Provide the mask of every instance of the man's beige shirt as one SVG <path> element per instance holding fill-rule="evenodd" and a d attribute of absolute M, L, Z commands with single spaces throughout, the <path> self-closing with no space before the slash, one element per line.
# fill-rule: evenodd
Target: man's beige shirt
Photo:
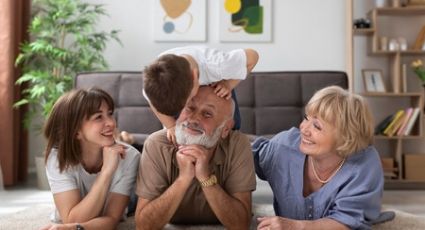
<path fill-rule="evenodd" d="M 250 143 L 247 137 L 238 131 L 231 131 L 227 138 L 220 140 L 210 163 L 211 172 L 216 175 L 219 184 L 229 195 L 239 192 L 249 192 L 255 190 L 256 186 L 255 173 L 253 161 L 253 157 Z M 177 149 L 167 139 L 165 130 L 161 130 L 154 133 L 145 141 L 142 155 L 140 161 L 136 192 L 138 196 L 145 199 L 152 200 L 160 196 L 177 179 L 179 172 L 176 156 Z M 171 223 L 180 224 L 217 224 L 219 222 L 209 205 L 196 178 L 194 178 L 175 214 L 171 219 Z"/>

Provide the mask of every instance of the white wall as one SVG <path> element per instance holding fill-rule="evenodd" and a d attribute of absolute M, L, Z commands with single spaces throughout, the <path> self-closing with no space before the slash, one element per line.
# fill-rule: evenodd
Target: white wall
<path fill-rule="evenodd" d="M 202 44 L 226 50 L 237 48 L 254 48 L 260 53 L 260 60 L 254 71 L 312 70 L 345 70 L 345 1 L 339 0 L 272 0 L 272 42 L 266 43 L 220 43 L 218 36 L 218 12 L 222 0 L 207 0 L 207 41 L 195 44 Z M 103 4 L 110 17 L 102 17 L 98 25 L 98 29 L 108 31 L 116 28 L 121 31 L 119 36 L 124 46 L 121 46 L 115 42 L 110 42 L 104 56 L 110 65 L 110 70 L 128 70 L 137 71 L 152 62 L 159 53 L 169 48 L 191 44 L 183 42 L 163 43 L 153 42 L 152 13 L 153 0 L 121 0 L 117 1 L 85 0 L 90 3 Z M 30 136 L 30 167 L 33 166 L 33 157 L 41 152 L 44 147 L 43 138 L 32 132 Z"/>
<path fill-rule="evenodd" d="M 273 23 L 272 28 L 272 43 L 220 43 L 218 36 L 218 13 L 221 0 L 207 0 L 207 41 L 195 44 L 203 44 L 225 50 L 250 47 L 260 51 L 260 60 L 255 70 L 260 71 L 287 70 L 345 70 L 345 1 L 337 0 L 299 0 L 295 1 L 285 0 L 272 0 Z M 110 16 L 101 20 L 99 24 L 99 30 L 119 29 L 123 47 L 113 43 L 108 46 L 105 55 L 110 64 L 110 70 L 139 70 L 151 62 L 160 52 L 173 47 L 191 44 L 184 42 L 163 43 L 153 42 L 152 13 L 153 0 L 125 0 L 117 1 L 85 0 L 89 2 L 106 4 L 106 9 Z"/>

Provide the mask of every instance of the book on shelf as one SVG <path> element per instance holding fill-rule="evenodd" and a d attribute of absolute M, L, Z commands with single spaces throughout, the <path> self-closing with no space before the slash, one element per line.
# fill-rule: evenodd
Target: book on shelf
<path fill-rule="evenodd" d="M 393 119 L 395 114 L 391 114 L 384 119 L 376 126 L 375 131 L 375 135 L 379 135 L 384 133 L 383 132 L 388 125 L 390 124 Z"/>
<path fill-rule="evenodd" d="M 404 135 L 406 136 L 411 135 L 412 130 L 415 123 L 420 113 L 421 108 L 417 107 L 418 108 L 415 108 L 405 128 Z"/>
<path fill-rule="evenodd" d="M 420 108 L 407 108 L 405 109 L 400 109 L 395 113 L 388 116 L 379 123 L 375 128 L 375 135 L 384 135 L 389 137 L 396 136 L 406 136 L 411 135 L 411 133 L 420 113 Z"/>
<path fill-rule="evenodd" d="M 383 132 L 384 135 L 389 136 L 393 133 L 395 129 L 399 124 L 403 117 L 405 112 L 403 111 L 405 110 L 401 109 L 396 112 L 396 113 L 390 124 L 387 126 Z"/>
<path fill-rule="evenodd" d="M 397 131 L 400 129 L 406 118 L 406 109 L 397 121 L 396 121 L 394 125 L 389 131 L 386 135 L 390 137 L 391 137 L 397 134 Z"/>
<path fill-rule="evenodd" d="M 397 132 L 397 136 L 403 136 L 405 130 L 409 120 L 410 120 L 412 114 L 414 110 L 414 108 L 407 108 L 405 111 L 405 115 L 402 123 L 400 127 Z"/>

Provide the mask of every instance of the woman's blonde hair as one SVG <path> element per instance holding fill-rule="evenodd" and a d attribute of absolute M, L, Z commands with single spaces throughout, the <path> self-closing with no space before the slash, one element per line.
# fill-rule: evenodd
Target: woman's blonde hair
<path fill-rule="evenodd" d="M 322 89 L 315 93 L 308 103 L 305 108 L 306 113 L 311 116 L 314 115 L 319 117 L 325 121 L 334 125 L 336 129 L 337 146 L 336 149 L 339 155 L 343 157 L 348 156 L 356 152 L 365 148 L 373 142 L 374 122 L 369 107 L 365 99 L 358 95 L 349 92 L 337 86 L 331 86 Z"/>

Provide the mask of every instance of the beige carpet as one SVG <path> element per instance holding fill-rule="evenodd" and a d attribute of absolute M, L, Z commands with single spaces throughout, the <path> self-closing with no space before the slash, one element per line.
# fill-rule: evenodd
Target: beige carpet
<path fill-rule="evenodd" d="M 0 217 L 0 230 L 6 229 L 9 230 L 24 230 L 37 229 L 49 223 L 49 215 L 53 208 L 51 205 L 39 205 L 16 213 L 11 215 Z M 416 230 L 425 230 L 425 218 L 419 217 L 411 214 L 396 210 L 392 210 L 396 212 L 396 216 L 394 220 L 389 222 L 374 226 L 373 230 L 397 230 L 401 229 Z M 273 209 L 271 205 L 254 205 L 253 209 L 255 214 L 252 224 L 251 229 L 256 229 L 255 217 L 260 216 L 273 215 Z M 183 226 L 167 225 L 165 229 L 177 230 L 190 229 L 203 229 L 207 230 L 214 229 L 224 229 L 220 226 Z M 132 217 L 121 223 L 118 227 L 119 230 L 135 229 L 134 224 L 134 218 Z"/>

